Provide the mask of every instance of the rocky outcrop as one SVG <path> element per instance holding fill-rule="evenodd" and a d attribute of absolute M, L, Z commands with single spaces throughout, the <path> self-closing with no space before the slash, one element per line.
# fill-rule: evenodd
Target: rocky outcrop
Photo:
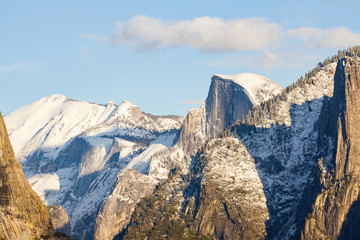
<path fill-rule="evenodd" d="M 204 142 L 206 134 L 205 133 L 206 116 L 204 103 L 199 109 L 193 109 L 189 111 L 184 121 L 179 138 L 178 143 L 179 147 L 185 152 L 191 154 L 189 155 L 194 155 L 195 153 Z"/>
<path fill-rule="evenodd" d="M 332 141 L 333 148 L 328 151 L 321 151 L 322 145 L 320 147 L 321 156 L 320 163 L 321 174 L 316 181 L 321 185 L 321 189 L 315 200 L 312 210 L 307 217 L 302 235 L 302 239 L 357 239 L 360 235 L 360 231 L 355 225 L 358 221 L 359 205 L 360 173 L 360 116 L 359 112 L 360 106 L 360 69 L 356 60 L 349 58 L 339 59 L 334 79 L 334 95 L 327 109 L 323 109 L 322 123 L 325 128 L 321 131 L 320 143 L 327 141 Z"/>
<path fill-rule="evenodd" d="M 69 218 L 67 213 L 63 207 L 59 205 L 52 205 L 47 207 L 49 211 L 49 213 L 51 217 L 52 223 L 54 227 L 57 232 L 63 233 L 69 236 L 71 236 L 71 231 Z"/>
<path fill-rule="evenodd" d="M 111 240 L 125 228 L 128 224 L 130 222 L 131 216 L 137 203 L 147 195 L 151 193 L 157 181 L 132 169 L 124 169 L 118 177 L 115 187 L 111 194 L 103 205 L 102 205 L 95 223 L 94 240 Z"/>
<path fill-rule="evenodd" d="M 242 119 L 254 106 L 244 88 L 230 80 L 224 79 L 214 76 L 211 83 L 207 99 L 206 100 L 206 135 L 209 137 L 215 137 L 227 127 L 236 122 L 236 120 Z"/>
<path fill-rule="evenodd" d="M 4 121 L 0 113 L 0 239 L 18 239 L 22 238 L 26 239 L 37 238 L 51 238 L 55 232 L 52 226 L 50 217 L 48 212 L 35 192 L 31 188 L 22 171 L 22 167 L 15 157 L 15 155 L 9 140 Z"/>
<path fill-rule="evenodd" d="M 281 92 L 282 88 L 278 85 L 272 82 L 271 80 L 259 75 L 246 73 L 242 73 L 234 76 L 218 75 L 213 76 L 208 95 L 205 103 L 206 105 L 206 137 L 215 137 L 226 128 L 237 121 L 242 119 L 253 107 Z"/>
<path fill-rule="evenodd" d="M 261 180 L 256 169 L 254 160 L 247 151 L 238 139 L 232 138 L 225 139 L 214 139 L 210 141 L 197 157 L 198 164 L 193 170 L 196 174 L 196 178 L 190 186 L 195 187 L 193 194 L 188 195 L 189 200 L 189 204 L 186 208 L 188 217 L 193 219 L 190 229 L 195 232 L 221 239 L 237 240 L 242 239 L 265 239 L 266 233 L 266 228 L 265 223 L 269 216 L 262 184 Z M 191 200 L 194 195 L 196 204 L 192 205 Z M 196 181 L 201 181 L 197 188 Z"/>
<path fill-rule="evenodd" d="M 205 140 L 211 137 L 215 137 L 220 133 L 237 121 L 242 119 L 253 107 L 270 98 L 280 93 L 283 89 L 278 85 L 274 83 L 269 79 L 256 74 L 246 73 L 242 73 L 234 76 L 220 75 L 214 75 L 211 80 L 210 88 L 205 103 L 198 109 L 193 109 L 189 111 L 187 116 L 184 121 L 178 143 L 179 147 L 186 152 L 193 156 Z"/>

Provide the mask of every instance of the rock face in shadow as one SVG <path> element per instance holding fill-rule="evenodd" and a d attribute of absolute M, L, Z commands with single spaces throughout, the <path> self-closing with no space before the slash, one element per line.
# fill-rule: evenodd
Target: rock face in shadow
<path fill-rule="evenodd" d="M 213 75 L 211 84 L 207 98 L 205 103 L 206 107 L 206 137 L 215 137 L 224 130 L 238 120 L 241 120 L 254 106 L 258 105 L 282 92 L 283 88 L 274 83 L 268 78 L 256 74 L 248 73 L 242 73 L 234 76 L 222 75 Z"/>
<path fill-rule="evenodd" d="M 48 212 L 35 192 L 31 188 L 22 171 L 22 167 L 15 157 L 15 155 L 9 140 L 4 121 L 0 113 L 0 239 L 37 238 L 51 238 L 55 232 L 52 226 L 50 217 Z"/>
<path fill-rule="evenodd" d="M 95 229 L 94 240 L 111 240 L 125 228 L 129 222 L 135 207 L 138 202 L 147 195 L 151 193 L 157 181 L 132 169 L 125 169 L 119 176 L 114 189 L 106 202 L 102 205 L 95 223 Z"/>
<path fill-rule="evenodd" d="M 359 215 L 355 214 L 358 210 L 360 182 L 360 115 L 359 111 L 360 107 L 360 69 L 357 61 L 347 58 L 339 59 L 334 79 L 334 95 L 328 109 L 324 109 L 320 125 L 324 126 L 321 132 L 320 143 L 324 143 L 327 141 L 333 141 L 333 151 L 321 151 L 320 167 L 321 171 L 320 181 L 321 187 L 321 191 L 317 196 L 312 209 L 305 222 L 305 227 L 302 234 L 302 239 L 357 239 L 360 233 L 360 228 L 354 227 L 353 223 L 358 222 Z"/>
<path fill-rule="evenodd" d="M 59 205 L 52 205 L 47 207 L 49 211 L 49 213 L 51 217 L 52 223 L 54 227 L 57 232 L 63 233 L 69 236 L 71 236 L 71 231 L 69 218 L 67 213 L 63 207 Z"/>
<path fill-rule="evenodd" d="M 237 84 L 230 80 L 224 79 L 214 76 L 211 83 L 208 96 L 206 100 L 206 135 L 209 137 L 215 137 L 227 127 L 241 119 L 253 108 L 254 104 L 251 100 L 245 89 L 241 86 Z"/>

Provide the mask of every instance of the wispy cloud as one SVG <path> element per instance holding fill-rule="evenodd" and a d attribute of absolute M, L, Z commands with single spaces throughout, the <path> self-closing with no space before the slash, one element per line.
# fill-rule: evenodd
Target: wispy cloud
<path fill-rule="evenodd" d="M 188 105 L 202 104 L 205 100 L 203 99 L 195 99 L 191 100 L 186 100 L 181 102 L 181 104 Z"/>
<path fill-rule="evenodd" d="M 219 66 L 248 67 L 257 70 L 262 70 L 264 69 L 268 72 L 276 68 L 288 67 L 288 68 L 301 66 L 303 64 L 309 61 L 313 61 L 318 59 L 319 57 L 315 55 L 302 52 L 289 52 L 273 53 L 266 50 L 257 54 L 245 54 L 228 56 L 223 59 L 219 59 L 212 61 L 200 62 L 199 65 L 204 65 L 216 67 Z"/>
<path fill-rule="evenodd" d="M 87 33 L 83 33 L 85 34 L 81 34 L 81 37 L 84 37 L 90 39 L 99 41 L 103 41 L 104 39 L 104 38 L 99 36 L 95 34 Z"/>
<path fill-rule="evenodd" d="M 186 46 L 205 51 L 215 52 L 220 51 L 242 51 L 263 49 L 274 43 L 278 38 L 282 28 L 279 24 L 269 22 L 264 18 L 250 18 L 230 20 L 224 20 L 220 18 L 210 17 L 202 17 L 191 20 L 177 21 L 166 21 L 145 16 L 136 16 L 126 22 L 120 22 L 116 23 L 116 31 L 108 36 L 108 40 L 115 44 L 122 45 L 129 44 L 133 45 L 136 49 L 160 49 L 177 46 Z"/>
<path fill-rule="evenodd" d="M 82 55 L 90 51 L 91 49 L 91 48 L 84 46 L 84 47 L 77 51 L 76 54 L 77 55 Z"/>
<path fill-rule="evenodd" d="M 18 63 L 7 65 L 0 65 L 0 73 L 3 73 L 15 71 L 20 71 L 24 70 L 29 71 L 40 69 L 39 68 L 44 65 L 40 63 L 24 62 L 26 63 Z"/>
<path fill-rule="evenodd" d="M 0 73 L 4 72 L 8 72 L 16 70 L 22 68 L 22 64 L 14 64 L 12 65 L 4 65 L 0 66 Z"/>
<path fill-rule="evenodd" d="M 295 37 L 300 39 L 306 47 L 317 48 L 345 48 L 356 45 L 360 45 L 360 34 L 353 33 L 345 27 L 334 28 L 328 29 L 323 29 L 307 27 L 301 27 L 303 28 L 288 30 L 287 32 L 290 37 Z"/>

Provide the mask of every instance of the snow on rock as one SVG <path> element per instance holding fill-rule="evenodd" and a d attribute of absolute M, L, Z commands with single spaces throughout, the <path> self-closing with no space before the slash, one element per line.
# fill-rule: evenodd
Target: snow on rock
<path fill-rule="evenodd" d="M 151 157 L 149 169 L 149 176 L 150 176 L 156 179 L 167 179 L 169 174 L 170 169 L 174 168 L 175 167 L 180 167 L 182 171 L 183 176 L 184 175 L 188 174 L 188 170 L 190 161 L 188 156 L 184 153 L 184 151 L 177 146 L 158 152 Z"/>
<path fill-rule="evenodd" d="M 269 79 L 263 76 L 257 74 L 251 73 L 241 73 L 236 75 L 224 75 L 216 74 L 212 77 L 226 80 L 230 80 L 244 88 L 252 102 L 257 105 L 282 92 L 283 88 Z"/>
<path fill-rule="evenodd" d="M 177 134 L 176 133 L 168 134 L 169 133 L 161 135 L 151 143 L 147 149 L 138 156 L 132 159 L 132 161 L 128 164 L 126 168 L 128 169 L 132 169 L 136 170 L 141 173 L 146 174 L 149 170 L 151 157 L 156 153 L 160 152 L 168 148 L 173 145 L 175 139 Z"/>
<path fill-rule="evenodd" d="M 270 217 L 267 223 L 267 229 L 269 238 L 274 239 L 291 239 L 298 229 L 296 221 L 296 213 L 312 171 L 317 163 L 318 151 L 318 123 L 325 96 L 331 96 L 333 92 L 333 85 L 336 63 L 331 63 L 322 68 L 314 77 L 310 78 L 308 83 L 295 85 L 287 94 L 286 100 L 279 100 L 276 116 L 277 119 L 284 119 L 284 124 L 276 124 L 275 120 L 269 118 L 267 124 L 257 125 L 256 130 L 249 133 L 240 133 L 240 138 L 247 151 L 255 161 L 256 170 L 262 182 Z"/>
<path fill-rule="evenodd" d="M 14 148 L 16 155 L 20 162 L 25 161 L 28 156 L 41 148 L 44 153 L 44 157 L 55 158 L 69 140 L 83 133 L 92 136 L 101 136 L 105 135 L 114 136 L 130 136 L 146 138 L 153 138 L 157 137 L 151 132 L 163 132 L 181 127 L 183 117 L 161 117 L 149 115 L 142 113 L 137 106 L 127 101 L 117 106 L 113 104 L 102 105 L 80 101 L 75 101 L 61 95 L 53 95 L 39 100 L 23 107 L 6 116 L 4 119 L 8 127 L 9 136 Z"/>
<path fill-rule="evenodd" d="M 9 130 L 9 135 L 17 157 L 22 163 L 25 174 L 29 179 L 32 186 L 46 204 L 53 204 L 62 205 L 69 215 L 71 224 L 72 234 L 75 239 L 80 239 L 85 232 L 88 237 L 92 234 L 97 212 L 104 199 L 111 194 L 112 188 L 119 173 L 128 166 L 143 173 L 147 173 L 151 156 L 155 153 L 171 147 L 183 121 L 183 117 L 177 116 L 156 116 L 141 112 L 139 108 L 128 101 L 124 101 L 118 106 L 111 102 L 104 105 L 72 100 L 62 95 L 53 95 L 39 100 L 23 107 L 6 116 L 5 120 Z"/>
<path fill-rule="evenodd" d="M 257 210 L 261 209 L 261 218 L 264 223 L 269 217 L 266 203 L 267 201 L 264 193 L 262 181 L 259 176 L 254 160 L 245 147 L 237 138 L 226 138 L 222 139 L 213 139 L 209 141 L 204 154 L 207 161 L 204 172 L 204 176 L 202 182 L 204 185 L 208 182 L 214 182 L 221 190 L 229 202 L 233 202 L 237 206 L 241 206 L 241 208 L 250 211 L 254 208 Z"/>
<path fill-rule="evenodd" d="M 60 189 L 60 184 L 59 177 L 55 174 L 38 174 L 28 180 L 34 191 L 38 192 L 37 193 L 45 204 L 49 204 L 47 199 L 46 198 L 46 192 L 49 191 L 59 191 Z"/>
<path fill-rule="evenodd" d="M 43 202 L 47 205 L 59 204 L 63 199 L 66 192 L 70 190 L 73 184 L 70 180 L 75 178 L 77 172 L 75 168 L 65 168 L 57 171 L 53 173 L 43 174 L 38 174 L 28 179 L 29 182 L 33 189 L 40 197 Z"/>
<path fill-rule="evenodd" d="M 109 152 L 112 145 L 114 141 L 112 138 L 98 137 L 88 137 L 84 139 L 94 147 L 103 147 L 106 153 L 108 153 Z"/>
<path fill-rule="evenodd" d="M 89 127 L 94 126 L 104 121 L 114 110 L 116 106 L 106 106 L 79 101 L 71 100 L 61 95 L 53 95 L 39 100 L 23 107 L 6 116 L 5 121 L 9 129 L 9 136 L 14 148 L 16 155 L 20 162 L 25 161 L 27 157 L 35 151 L 41 148 L 46 152 L 46 156 L 54 158 L 60 151 L 63 145 L 72 138 L 78 135 Z"/>

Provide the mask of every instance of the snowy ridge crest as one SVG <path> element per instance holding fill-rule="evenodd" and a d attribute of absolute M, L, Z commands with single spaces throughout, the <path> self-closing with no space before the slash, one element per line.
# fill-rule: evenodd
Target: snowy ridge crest
<path fill-rule="evenodd" d="M 180 128 L 182 121 L 182 117 L 169 118 L 163 117 L 158 117 L 157 121 L 142 113 L 137 106 L 127 101 L 123 101 L 119 106 L 112 104 L 103 105 L 90 103 L 83 101 L 70 100 L 65 96 L 57 94 L 51 96 L 45 97 L 35 102 L 25 106 L 6 116 L 5 121 L 9 130 L 8 132 L 18 159 L 22 162 L 37 150 L 42 149 L 46 152 L 48 152 L 47 157 L 54 158 L 61 151 L 63 146 L 71 139 L 82 134 L 94 136 L 108 135 L 122 135 L 137 136 L 141 135 L 148 137 L 147 129 L 154 132 L 164 132 L 173 129 Z M 140 130 L 145 129 L 145 131 Z"/>
<path fill-rule="evenodd" d="M 223 75 L 217 74 L 213 75 L 212 79 L 224 80 L 228 80 L 233 82 L 237 84 L 243 88 L 246 92 L 255 106 L 282 92 L 283 88 L 269 79 L 263 76 L 257 74 L 251 73 L 241 73 L 236 75 Z"/>

